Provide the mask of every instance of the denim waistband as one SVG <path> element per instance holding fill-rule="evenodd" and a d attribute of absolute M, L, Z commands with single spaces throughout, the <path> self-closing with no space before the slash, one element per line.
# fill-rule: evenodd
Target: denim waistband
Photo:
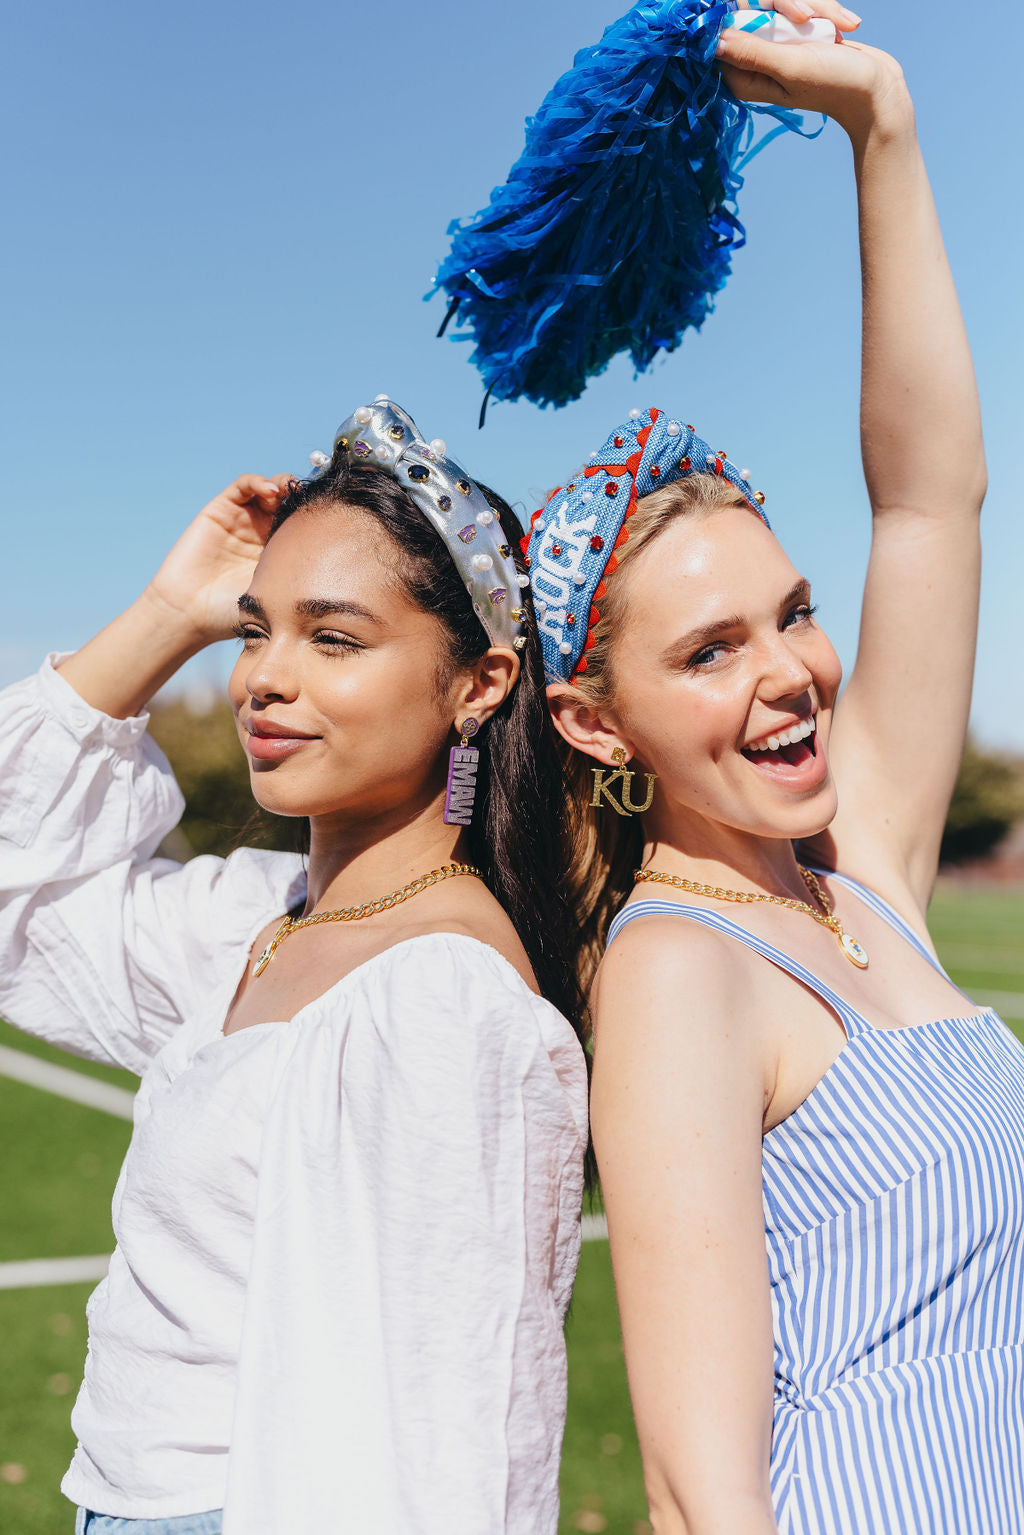
<path fill-rule="evenodd" d="M 161 1519 L 126 1519 L 98 1514 L 79 1507 L 75 1527 L 76 1535 L 222 1535 L 222 1510 L 217 1510 Z"/>

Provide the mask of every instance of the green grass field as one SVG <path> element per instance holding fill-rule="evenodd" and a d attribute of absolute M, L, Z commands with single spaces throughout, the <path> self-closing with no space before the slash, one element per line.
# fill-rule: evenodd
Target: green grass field
<path fill-rule="evenodd" d="M 104 1253 L 111 1245 L 109 1202 L 131 1127 L 116 1118 L 0 1077 L 0 1164 L 3 1170 L 0 1234 L 0 1262 Z M 90 1284 L 0 1291 L 0 1532 L 4 1535 L 70 1535 L 73 1517 L 57 1486 L 74 1446 L 67 1419 L 80 1376 L 85 1347 L 84 1307 Z M 586 1243 L 567 1331 L 570 1360 L 570 1407 L 563 1459 L 563 1535 L 589 1531 L 596 1535 L 639 1535 L 648 1530 L 638 1451 L 628 1401 L 607 1243 Z M 1024 1039 L 1024 894 L 943 885 L 932 907 L 932 927 L 939 950 L 956 981 L 978 999 L 999 1005 L 1008 1022 Z M 86 1066 L 0 1026 L 0 1042 L 128 1086 L 124 1074 Z"/>

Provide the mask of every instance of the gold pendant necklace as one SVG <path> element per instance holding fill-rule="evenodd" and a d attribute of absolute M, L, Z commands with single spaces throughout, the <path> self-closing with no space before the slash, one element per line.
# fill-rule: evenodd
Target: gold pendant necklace
<path fill-rule="evenodd" d="M 634 871 L 634 882 L 656 882 L 715 899 L 744 903 L 770 903 L 803 912 L 833 932 L 846 958 L 859 969 L 867 969 L 870 959 L 863 945 L 844 929 L 834 914 L 830 899 L 811 870 L 803 866 L 798 866 L 805 884 L 824 910 L 820 912 L 806 902 L 788 898 L 716 887 L 649 869 Z"/>
<path fill-rule="evenodd" d="M 255 961 L 252 971 L 253 978 L 260 976 L 267 968 L 280 944 L 293 932 L 306 927 L 334 921 L 357 921 L 400 904 L 433 885 L 449 878 L 468 875 L 483 879 L 483 873 L 475 867 L 467 864 L 449 863 L 417 878 L 390 894 L 363 905 L 323 912 L 297 919 L 286 917 L 273 937 Z"/>

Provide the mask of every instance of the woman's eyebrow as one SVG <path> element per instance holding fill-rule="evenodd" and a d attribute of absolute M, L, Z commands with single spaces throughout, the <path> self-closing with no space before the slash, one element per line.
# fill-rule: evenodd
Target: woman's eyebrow
<path fill-rule="evenodd" d="M 742 627 L 744 620 L 739 614 L 697 627 L 672 642 L 662 654 L 662 661 L 670 664 L 726 633 Z M 807 599 L 810 592 L 810 582 L 805 578 L 800 578 L 780 601 L 778 610 L 783 611 L 799 599 Z"/>
<path fill-rule="evenodd" d="M 689 631 L 673 641 L 662 654 L 662 661 L 669 663 L 725 633 L 741 627 L 744 621 L 738 614 L 703 625 Z"/>
<path fill-rule="evenodd" d="M 379 626 L 383 620 L 364 606 L 351 600 L 332 598 L 308 598 L 297 601 L 294 606 L 295 613 L 301 617 L 321 618 L 333 615 L 361 618 Z M 237 600 L 240 613 L 263 622 L 267 621 L 265 609 L 259 599 L 246 592 Z"/>
<path fill-rule="evenodd" d="M 297 615 L 314 618 L 321 618 L 333 615 L 361 618 L 378 625 L 384 622 L 380 617 L 364 606 L 351 600 L 336 598 L 307 598 L 295 602 L 295 611 Z"/>
<path fill-rule="evenodd" d="M 801 577 L 780 602 L 780 611 L 786 608 L 799 598 L 808 599 L 810 592 L 810 582 L 805 578 Z"/>

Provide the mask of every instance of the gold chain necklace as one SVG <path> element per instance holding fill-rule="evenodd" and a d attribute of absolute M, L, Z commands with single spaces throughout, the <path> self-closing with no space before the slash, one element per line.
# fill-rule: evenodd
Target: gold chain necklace
<path fill-rule="evenodd" d="M 334 921 L 356 921 L 399 905 L 427 888 L 444 880 L 460 876 L 472 876 L 483 879 L 483 874 L 479 869 L 468 864 L 449 863 L 413 880 L 398 890 L 363 905 L 323 912 L 297 919 L 286 917 L 272 939 L 257 958 L 252 970 L 253 977 L 259 977 L 270 963 L 279 945 L 293 932 L 306 927 Z"/>
<path fill-rule="evenodd" d="M 859 969 L 867 969 L 869 960 L 866 950 L 851 934 L 845 932 L 839 920 L 834 916 L 831 902 L 811 869 L 798 865 L 803 880 L 824 910 L 819 912 L 807 902 L 765 894 L 739 891 L 709 885 L 650 869 L 634 871 L 634 882 L 657 882 L 715 899 L 744 903 L 764 902 L 803 912 L 834 933 L 846 958 Z"/>

